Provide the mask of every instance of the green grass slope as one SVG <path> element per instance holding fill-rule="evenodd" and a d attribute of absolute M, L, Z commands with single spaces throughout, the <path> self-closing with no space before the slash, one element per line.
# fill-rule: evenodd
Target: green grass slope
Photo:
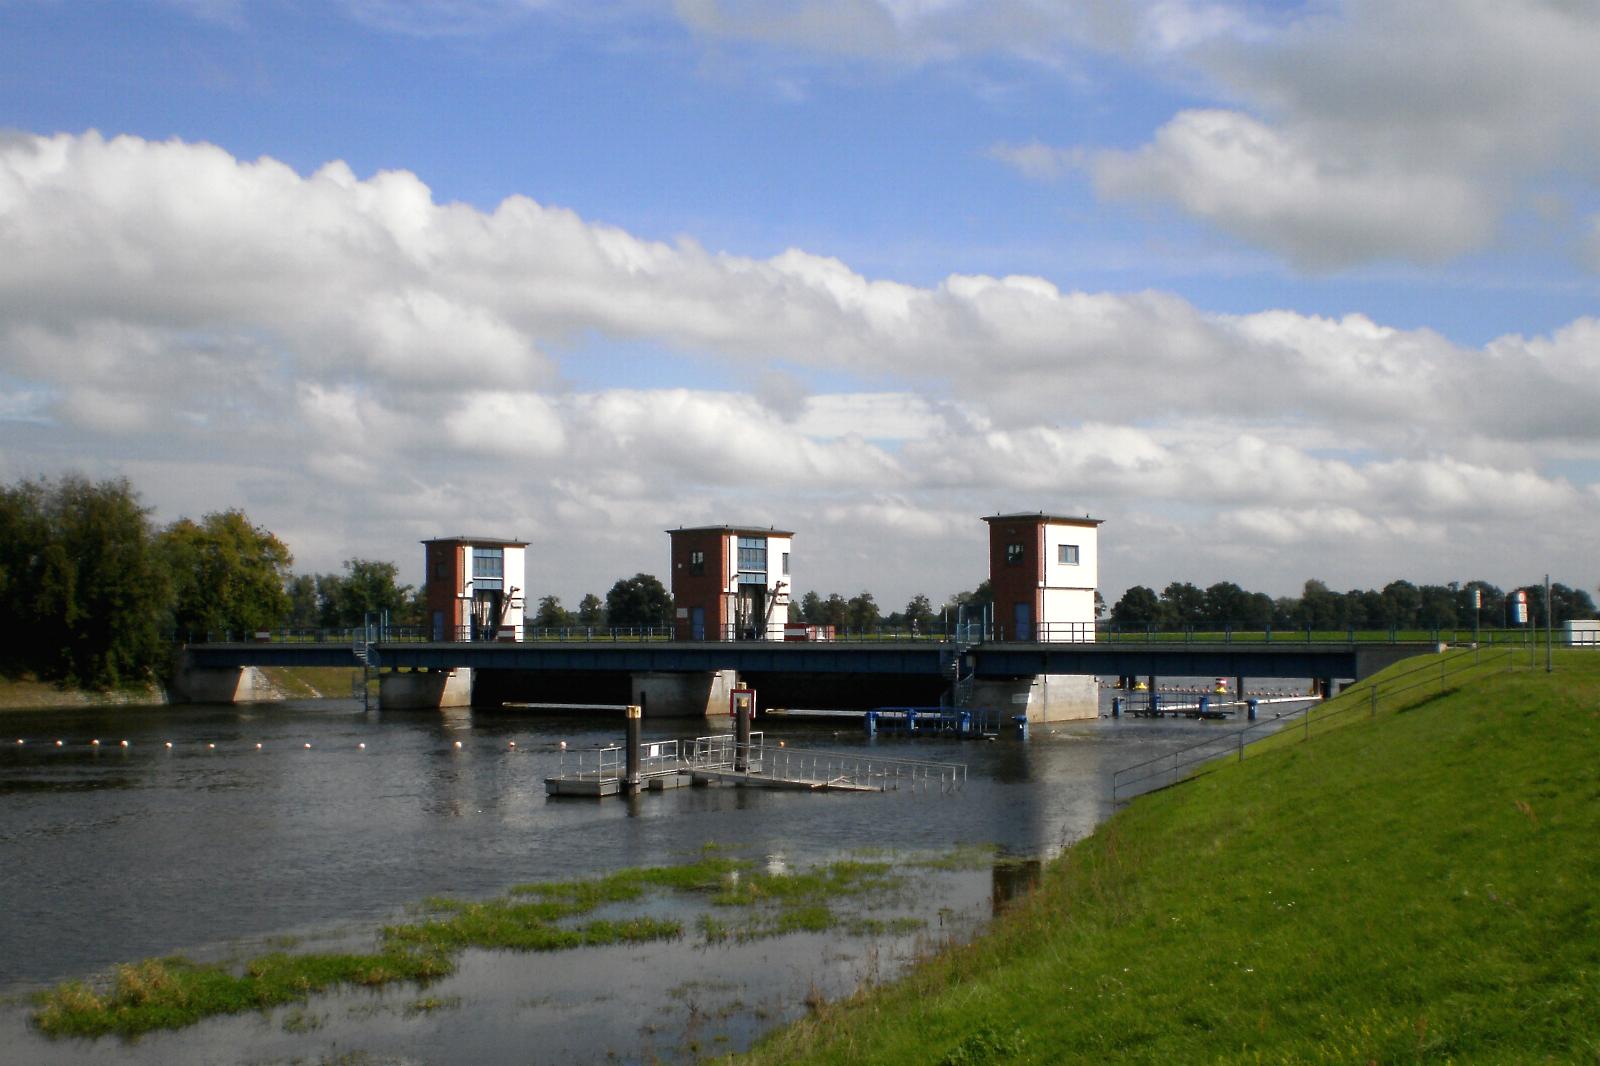
<path fill-rule="evenodd" d="M 888 1063 L 1237 1062 L 1241 1063 L 1600 1062 L 1600 653 L 1559 653 L 1553 675 L 1527 666 L 1465 678 L 1455 691 L 1417 695 L 1405 709 L 1345 715 L 1342 728 L 1312 731 L 1309 743 L 1285 736 L 1264 752 L 1135 802 L 1052 865 L 1035 896 L 976 943 L 942 952 L 893 986 L 861 994 L 771 1036 L 748 1057 L 751 1062 Z"/>

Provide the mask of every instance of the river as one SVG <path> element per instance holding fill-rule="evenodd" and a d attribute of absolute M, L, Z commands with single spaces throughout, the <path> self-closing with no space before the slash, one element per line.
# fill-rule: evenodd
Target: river
<path fill-rule="evenodd" d="M 621 720 L 485 712 L 377 713 L 355 701 L 322 700 L 236 706 L 176 706 L 5 713 L 0 775 L 0 1063 L 189 1062 L 491 1063 L 685 1060 L 744 1047 L 763 1030 L 803 1013 L 806 996 L 842 996 L 863 981 L 890 977 L 945 938 L 971 935 L 1012 890 L 1019 859 L 1048 859 L 1110 814 L 1109 777 L 1115 769 L 1236 724 L 1122 718 L 1036 728 L 1027 742 L 868 738 L 846 722 L 761 721 L 770 743 L 967 764 L 969 778 L 960 793 L 819 794 L 689 787 L 627 799 L 547 799 L 542 781 L 556 770 L 562 741 L 574 750 L 618 741 Z M 421 993 L 415 986 L 343 992 L 263 1014 L 222 1018 L 136 1040 L 47 1040 L 27 1024 L 29 996 L 61 979 L 102 974 L 116 963 L 178 952 L 202 961 L 235 959 L 285 946 L 369 948 L 374 931 L 429 895 L 486 898 L 518 883 L 592 876 L 628 867 L 691 862 L 707 843 L 773 868 L 800 869 L 852 855 L 926 856 L 962 845 L 993 846 L 997 868 L 912 871 L 909 891 L 886 910 L 924 918 L 922 930 L 866 937 L 800 933 L 748 943 L 708 944 L 691 933 L 681 940 L 538 955 L 468 950 L 455 975 Z M 646 740 L 692 736 L 722 723 L 647 721 Z"/>

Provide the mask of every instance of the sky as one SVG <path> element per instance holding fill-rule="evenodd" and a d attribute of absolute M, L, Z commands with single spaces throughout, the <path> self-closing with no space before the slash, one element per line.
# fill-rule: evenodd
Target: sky
<path fill-rule="evenodd" d="M 667 576 L 668 527 L 731 524 L 793 529 L 795 591 L 872 592 L 887 612 L 921 592 L 937 603 L 986 577 L 986 514 L 1033 511 L 1101 518 L 1101 591 L 1186 580 L 1293 596 L 1312 577 L 1336 589 L 1484 579 L 1506 588 L 1552 578 L 1592 591 L 1600 580 L 1600 6 L 1571 0 L 1080 0 L 0 0 L 0 482 L 76 474 L 128 478 L 160 523 L 236 507 L 289 544 L 299 572 L 335 572 L 349 557 L 389 560 L 420 583 L 423 538 L 462 534 L 528 540 L 530 595 L 576 601 L 638 571 Z"/>

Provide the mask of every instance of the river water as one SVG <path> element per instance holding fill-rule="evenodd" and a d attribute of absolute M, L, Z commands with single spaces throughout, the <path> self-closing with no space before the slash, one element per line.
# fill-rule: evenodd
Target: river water
<path fill-rule="evenodd" d="M 0 1063 L 197 1062 L 495 1063 L 686 1060 L 745 1047 L 759 1032 L 803 1013 L 806 996 L 843 996 L 862 981 L 888 978 L 946 938 L 970 935 L 1015 888 L 1016 859 L 1049 858 L 1109 815 L 1111 771 L 1237 724 L 1121 718 L 1034 729 L 1030 740 L 964 741 L 863 736 L 851 723 L 764 720 L 767 743 L 967 764 L 969 778 L 960 793 L 821 794 L 690 787 L 628 799 L 547 799 L 542 781 L 557 771 L 560 742 L 575 750 L 619 741 L 622 721 L 493 712 L 377 713 L 355 701 L 321 700 L 230 707 L 188 706 L 5 713 L 0 770 Z M 885 910 L 926 919 L 920 932 L 869 937 L 801 933 L 743 944 L 706 944 L 703 938 L 535 955 L 468 950 L 457 974 L 421 992 L 416 986 L 343 992 L 263 1014 L 225 1018 L 136 1040 L 47 1040 L 27 1024 L 29 996 L 64 978 L 99 976 L 116 963 L 175 953 L 206 961 L 244 957 L 284 946 L 370 949 L 374 931 L 429 895 L 488 898 L 518 883 L 598 875 L 627 867 L 691 862 L 708 843 L 774 868 L 799 869 L 852 855 L 911 857 L 968 845 L 992 846 L 1004 861 L 992 869 L 910 872 L 910 889 Z M 646 740 L 688 737 L 722 723 L 646 721 Z"/>

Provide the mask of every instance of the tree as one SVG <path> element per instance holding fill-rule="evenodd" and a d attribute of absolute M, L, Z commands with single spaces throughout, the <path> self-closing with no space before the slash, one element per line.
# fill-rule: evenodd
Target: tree
<path fill-rule="evenodd" d="M 904 624 L 911 629 L 922 632 L 927 632 L 933 629 L 937 620 L 934 614 L 930 600 L 924 594 L 916 594 L 906 605 L 903 612 Z"/>
<path fill-rule="evenodd" d="M 611 626 L 664 627 L 672 624 L 672 598 L 660 581 L 652 575 L 640 573 L 631 578 L 619 579 L 608 592 L 606 598 L 606 611 L 608 622 Z"/>
<path fill-rule="evenodd" d="M 831 593 L 820 607 L 819 624 L 831 625 L 840 630 L 847 628 L 850 622 L 850 613 L 847 601 L 839 593 Z"/>
<path fill-rule="evenodd" d="M 1170 619 L 1170 623 L 1183 626 L 1204 625 L 1206 613 L 1205 595 L 1197 586 L 1187 582 L 1172 582 L 1161 592 L 1161 600 Z"/>
<path fill-rule="evenodd" d="M 233 633 L 242 634 L 275 627 L 291 609 L 287 588 L 292 557 L 287 547 L 271 532 L 251 524 L 244 512 L 235 509 L 205 515 L 199 524 L 184 517 L 163 530 L 157 539 L 159 550 L 171 576 L 173 597 L 172 620 L 179 634 Z"/>
<path fill-rule="evenodd" d="M 586 626 L 602 626 L 606 624 L 605 606 L 598 596 L 592 593 L 587 593 L 580 601 L 578 609 L 577 620 L 578 624 Z"/>
<path fill-rule="evenodd" d="M 391 624 L 399 624 L 409 611 L 412 586 L 397 584 L 398 567 L 389 562 L 352 558 L 345 561 L 345 575 L 318 575 L 317 584 L 322 624 L 328 627 L 347 627 L 360 625 L 370 616 L 375 619 L 385 611 L 389 612 Z"/>
<path fill-rule="evenodd" d="M 24 482 L 13 489 L 0 489 L 0 615 L 12 621 L 10 638 L 5 645 L 9 668 L 32 671 L 42 679 L 100 688 L 149 681 L 163 664 L 166 654 L 159 627 L 171 604 L 170 584 L 145 510 L 127 481 L 120 479 L 92 483 L 76 475 L 56 481 Z"/>
<path fill-rule="evenodd" d="M 1334 630 L 1346 628 L 1348 615 L 1342 595 L 1330 590 L 1324 582 L 1315 579 L 1305 581 L 1302 597 L 1294 610 L 1292 622 L 1296 627 L 1317 630 Z"/>
<path fill-rule="evenodd" d="M 875 628 L 880 624 L 880 612 L 872 594 L 864 590 L 848 601 L 847 610 L 848 628 L 864 631 Z"/>
<path fill-rule="evenodd" d="M 823 624 L 822 610 L 823 610 L 821 597 L 814 591 L 809 591 L 800 598 L 798 606 L 799 621 L 810 624 Z"/>
<path fill-rule="evenodd" d="M 1382 591 L 1383 609 L 1382 625 L 1394 629 L 1407 629 L 1416 627 L 1422 601 L 1421 593 L 1415 585 L 1406 580 L 1395 580 L 1386 585 Z"/>
<path fill-rule="evenodd" d="M 1160 617 L 1160 601 L 1153 589 L 1137 585 L 1127 589 L 1111 610 L 1111 621 L 1117 626 L 1123 628 L 1142 628 L 1157 624 Z"/>
<path fill-rule="evenodd" d="M 561 604 L 559 597 L 552 595 L 546 595 L 539 600 L 536 613 L 532 621 L 534 625 L 540 628 L 555 629 L 564 628 L 574 623 L 574 617 Z"/>
<path fill-rule="evenodd" d="M 289 605 L 283 624 L 288 628 L 301 629 L 315 628 L 319 623 L 319 603 L 317 593 L 317 580 L 314 575 L 305 574 L 292 576 L 285 587 Z"/>

